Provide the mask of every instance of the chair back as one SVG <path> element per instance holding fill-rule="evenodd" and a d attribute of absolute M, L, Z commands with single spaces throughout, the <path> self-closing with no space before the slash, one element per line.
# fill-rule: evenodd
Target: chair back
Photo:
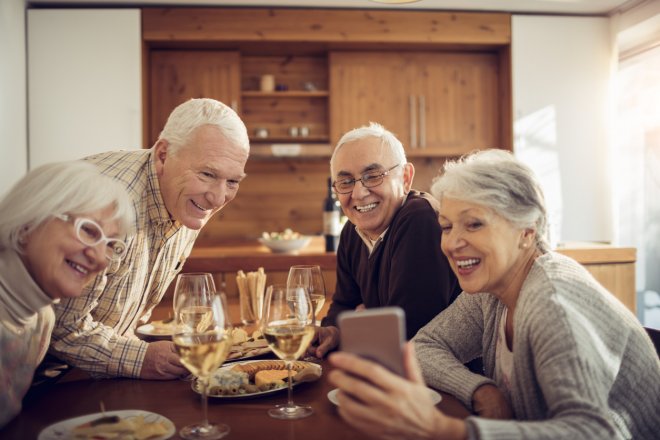
<path fill-rule="evenodd" d="M 644 327 L 647 333 L 651 339 L 655 347 L 657 353 L 660 358 L 660 330 L 648 327 Z"/>

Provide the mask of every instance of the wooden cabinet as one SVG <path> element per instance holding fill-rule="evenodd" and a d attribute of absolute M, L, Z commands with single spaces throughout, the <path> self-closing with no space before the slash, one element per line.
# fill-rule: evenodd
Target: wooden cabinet
<path fill-rule="evenodd" d="M 149 146 L 155 142 L 169 115 L 176 106 L 189 99 L 202 97 L 213 98 L 225 103 L 238 111 L 239 107 L 241 85 L 240 72 L 240 53 L 236 51 L 202 50 L 151 50 L 150 55 L 150 95 Z"/>
<path fill-rule="evenodd" d="M 332 141 L 336 142 L 343 133 L 357 126 L 373 121 L 381 123 L 397 135 L 411 156 L 456 156 L 475 149 L 501 146 L 497 115 L 500 96 L 498 72 L 498 54 L 489 52 L 462 53 L 440 52 L 414 52 L 404 53 L 382 52 L 332 52 L 330 56 L 330 84 L 332 95 L 330 114 L 332 123 Z"/>

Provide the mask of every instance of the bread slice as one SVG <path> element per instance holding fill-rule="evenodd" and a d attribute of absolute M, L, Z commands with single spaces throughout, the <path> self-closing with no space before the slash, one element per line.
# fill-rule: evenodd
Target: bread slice
<path fill-rule="evenodd" d="M 288 377 L 288 370 L 262 370 L 255 373 L 255 385 L 258 387 L 269 384 L 285 384 L 284 380 Z"/>

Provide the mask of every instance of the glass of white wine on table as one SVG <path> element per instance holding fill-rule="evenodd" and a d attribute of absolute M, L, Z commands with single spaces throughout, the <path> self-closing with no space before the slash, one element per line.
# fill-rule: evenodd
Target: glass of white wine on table
<path fill-rule="evenodd" d="M 182 274 L 177 281 L 176 289 L 177 299 L 175 308 L 176 326 L 173 341 L 182 363 L 196 378 L 201 387 L 203 418 L 203 422 L 183 427 L 179 434 L 183 439 L 219 439 L 228 434 L 230 429 L 227 425 L 208 422 L 208 411 L 207 394 L 209 378 L 225 361 L 229 353 L 232 343 L 231 333 L 232 329 L 225 301 L 216 293 L 212 278 L 206 277 L 210 274 Z"/>
<path fill-rule="evenodd" d="M 321 312 L 325 303 L 326 297 L 325 285 L 324 280 L 320 266 L 316 265 L 295 265 L 290 267 L 286 285 L 291 288 L 298 288 L 302 287 L 308 291 L 312 305 L 313 305 L 316 322 L 319 322 Z M 319 363 L 321 361 L 312 355 L 303 357 L 304 361 Z"/>
<path fill-rule="evenodd" d="M 308 291 L 314 310 L 315 316 L 318 320 L 321 311 L 325 303 L 326 296 L 324 279 L 319 265 L 295 265 L 290 267 L 286 285 L 291 288 L 296 288 L 300 287 L 304 288 Z"/>
<path fill-rule="evenodd" d="M 306 289 L 302 288 L 291 288 L 284 285 L 271 285 L 267 289 L 262 319 L 262 332 L 272 351 L 281 359 L 285 361 L 288 372 L 288 399 L 286 404 L 277 406 L 267 411 L 271 417 L 281 419 L 297 419 L 307 417 L 313 413 L 312 407 L 297 405 L 292 401 L 292 362 L 297 360 L 306 350 L 314 335 L 315 329 L 315 317 L 313 307 Z"/>

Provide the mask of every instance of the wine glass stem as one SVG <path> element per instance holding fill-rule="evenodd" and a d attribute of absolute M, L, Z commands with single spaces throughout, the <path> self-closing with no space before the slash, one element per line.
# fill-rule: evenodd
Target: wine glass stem
<path fill-rule="evenodd" d="M 292 399 L 292 364 L 291 360 L 286 362 L 288 374 L 288 401 L 287 406 L 291 408 L 295 406 Z"/>
<path fill-rule="evenodd" d="M 208 414 L 208 401 L 207 397 L 208 387 L 208 378 L 200 378 L 202 385 L 202 395 L 201 397 L 202 401 L 203 421 L 202 423 L 204 427 L 209 427 Z"/>

